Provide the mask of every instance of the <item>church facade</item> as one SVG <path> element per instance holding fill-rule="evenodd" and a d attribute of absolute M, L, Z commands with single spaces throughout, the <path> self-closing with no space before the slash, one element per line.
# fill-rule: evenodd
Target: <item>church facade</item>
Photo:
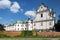
<path fill-rule="evenodd" d="M 53 9 L 48 9 L 48 7 L 43 4 L 41 4 L 39 8 L 38 8 L 36 12 L 36 16 L 34 20 L 32 21 L 34 21 L 34 25 L 35 29 L 45 30 L 48 29 L 53 29 L 55 27 L 53 27 L 55 23 L 55 13 Z"/>
<path fill-rule="evenodd" d="M 48 7 L 43 4 L 41 4 L 38 9 L 37 9 L 35 18 L 32 20 L 28 19 L 28 20 L 22 23 L 20 22 L 18 22 L 11 26 L 6 26 L 5 29 L 7 31 L 15 31 L 28 30 L 37 30 L 41 31 L 53 29 L 54 28 L 55 20 L 55 13 L 53 9 L 49 9 Z"/>

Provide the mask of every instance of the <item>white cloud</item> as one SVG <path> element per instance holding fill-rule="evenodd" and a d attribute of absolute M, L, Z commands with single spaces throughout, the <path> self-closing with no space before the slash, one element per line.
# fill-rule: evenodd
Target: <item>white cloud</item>
<path fill-rule="evenodd" d="M 19 4 L 17 3 L 19 2 L 14 2 L 12 6 L 10 8 L 10 12 L 11 10 L 14 14 L 15 13 L 19 12 L 20 8 Z"/>
<path fill-rule="evenodd" d="M 36 13 L 35 11 L 26 11 L 25 14 L 26 16 L 30 16 L 35 17 Z"/>
<path fill-rule="evenodd" d="M 9 8 L 11 5 L 11 1 L 7 0 L 0 0 L 0 8 L 5 9 L 5 8 Z"/>
<path fill-rule="evenodd" d="M 20 11 L 24 11 L 19 9 L 21 9 L 19 4 L 17 3 L 19 2 L 14 1 L 16 2 L 12 2 L 9 0 L 0 0 L 0 9 L 6 9 L 6 8 L 10 9 L 11 12 L 16 13 Z"/>

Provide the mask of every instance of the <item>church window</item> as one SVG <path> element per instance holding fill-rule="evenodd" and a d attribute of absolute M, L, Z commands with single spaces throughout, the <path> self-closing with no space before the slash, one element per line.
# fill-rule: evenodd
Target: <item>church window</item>
<path fill-rule="evenodd" d="M 41 17 L 43 17 L 43 14 L 41 14 Z"/>
<path fill-rule="evenodd" d="M 25 25 L 22 24 L 21 26 L 23 27 Z"/>
<path fill-rule="evenodd" d="M 27 28 L 24 29 L 27 30 Z"/>
<path fill-rule="evenodd" d="M 18 25 L 19 27 L 19 24 Z"/>
<path fill-rule="evenodd" d="M 19 28 L 18 29 L 19 31 Z"/>
<path fill-rule="evenodd" d="M 41 22 L 41 26 L 43 26 L 43 22 Z"/>
<path fill-rule="evenodd" d="M 36 25 L 35 23 L 34 26 Z"/>
<path fill-rule="evenodd" d="M 41 8 L 43 8 L 42 6 Z"/>
<path fill-rule="evenodd" d="M 49 25 L 52 25 L 52 22 L 49 22 Z"/>

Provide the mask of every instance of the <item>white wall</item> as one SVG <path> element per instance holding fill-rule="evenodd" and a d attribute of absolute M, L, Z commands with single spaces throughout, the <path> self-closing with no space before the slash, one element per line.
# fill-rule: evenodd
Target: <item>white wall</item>
<path fill-rule="evenodd" d="M 32 25 L 31 20 L 29 20 L 28 23 L 28 30 L 32 30 L 33 28 L 33 23 Z"/>
<path fill-rule="evenodd" d="M 18 31 L 25 30 L 26 26 L 26 24 L 23 24 L 23 27 L 22 24 L 16 24 L 12 26 L 6 26 L 5 29 L 7 31 Z M 19 25 L 19 26 L 18 27 L 18 25 Z"/>
<path fill-rule="evenodd" d="M 44 8 L 40 8 L 42 7 L 40 6 L 38 10 L 38 13 L 36 13 L 36 18 L 35 16 L 34 22 L 36 22 L 35 24 L 37 26 L 34 26 L 34 28 L 39 29 L 48 29 L 53 28 L 54 24 L 54 18 L 50 16 L 50 12 L 47 8 L 47 7 L 42 6 Z M 41 21 L 43 24 L 43 26 L 41 26 Z M 41 17 L 41 14 L 43 14 L 43 17 Z M 50 23 L 51 21 L 51 25 L 49 25 Z M 37 22 L 35 21 L 39 21 Z M 42 11 L 43 11 L 43 12 L 42 13 Z"/>

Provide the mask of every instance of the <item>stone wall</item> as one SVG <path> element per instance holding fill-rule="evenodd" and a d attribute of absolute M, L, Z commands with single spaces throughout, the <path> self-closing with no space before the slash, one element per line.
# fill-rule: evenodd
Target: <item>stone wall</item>
<path fill-rule="evenodd" d="M 37 35 L 42 36 L 60 36 L 60 32 L 37 32 Z"/>
<path fill-rule="evenodd" d="M 33 32 L 33 36 L 36 36 L 36 34 L 39 36 L 60 36 L 60 32 Z M 21 34 L 23 32 L 19 31 L 2 31 L 4 32 L 0 32 L 0 34 L 5 34 L 9 36 L 16 36 Z"/>
<path fill-rule="evenodd" d="M 21 31 L 2 31 L 4 32 L 0 32 L 0 34 L 4 34 L 10 36 L 16 36 L 21 34 Z"/>

